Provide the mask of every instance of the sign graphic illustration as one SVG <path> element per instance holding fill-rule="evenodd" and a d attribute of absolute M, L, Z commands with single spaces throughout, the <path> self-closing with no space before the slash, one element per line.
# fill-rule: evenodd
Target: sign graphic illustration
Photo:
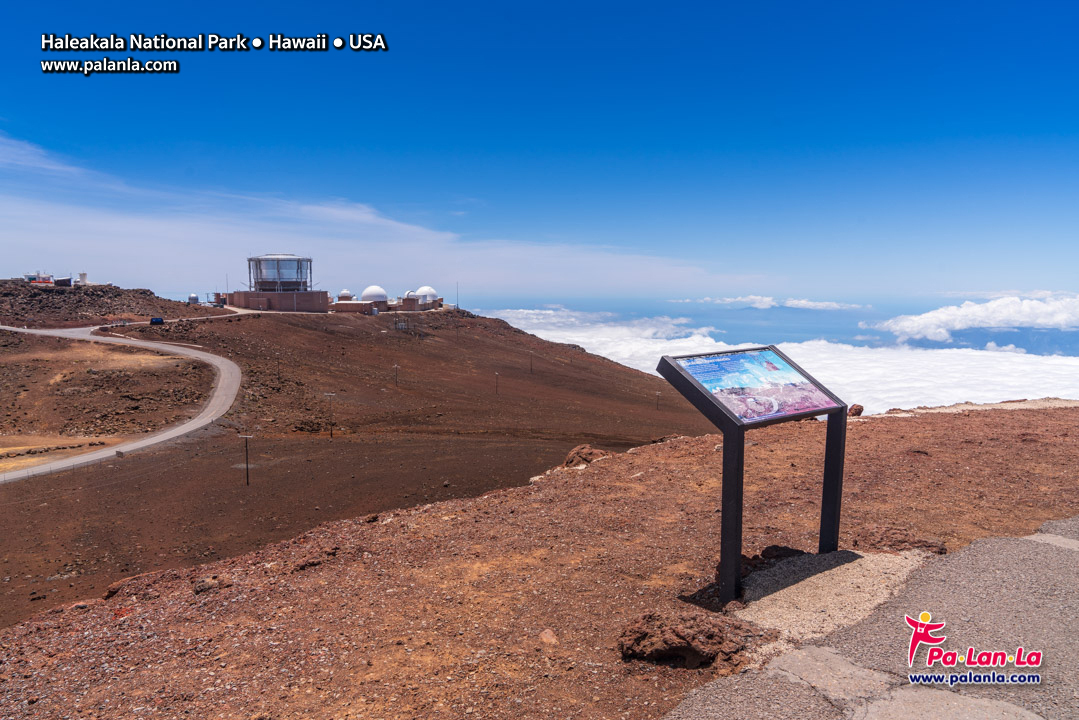
<path fill-rule="evenodd" d="M 833 410 L 840 405 L 803 374 L 794 368 L 774 350 L 766 348 L 739 352 L 679 358 L 676 362 L 740 420 L 747 423 L 815 411 Z"/>

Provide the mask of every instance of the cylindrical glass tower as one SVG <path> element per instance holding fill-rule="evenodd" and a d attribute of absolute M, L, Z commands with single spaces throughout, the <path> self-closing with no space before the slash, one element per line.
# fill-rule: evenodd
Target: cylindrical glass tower
<path fill-rule="evenodd" d="M 249 286 L 251 290 L 259 292 L 288 292 L 307 291 L 311 289 L 312 267 L 312 259 L 289 254 L 268 254 L 249 258 Z"/>

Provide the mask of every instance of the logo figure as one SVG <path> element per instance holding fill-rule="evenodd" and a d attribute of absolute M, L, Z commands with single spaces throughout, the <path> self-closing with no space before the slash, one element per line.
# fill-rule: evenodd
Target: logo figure
<path fill-rule="evenodd" d="M 924 611 L 919 614 L 917 621 L 909 616 L 905 616 L 905 621 L 913 630 L 909 645 L 908 666 L 912 667 L 915 654 L 921 644 L 938 645 L 945 640 L 946 636 L 935 637 L 932 633 L 941 629 L 945 626 L 945 622 L 931 623 L 932 615 L 928 612 Z"/>

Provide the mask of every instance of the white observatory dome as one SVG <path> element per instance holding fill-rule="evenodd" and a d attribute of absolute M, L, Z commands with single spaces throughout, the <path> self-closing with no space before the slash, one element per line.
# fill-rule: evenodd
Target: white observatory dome
<path fill-rule="evenodd" d="M 435 302 L 438 298 L 438 293 L 430 286 L 421 286 L 416 292 L 423 302 Z"/>
<path fill-rule="evenodd" d="M 353 297 L 350 291 L 346 288 L 341 290 L 338 296 L 339 300 L 351 300 Z"/>
<path fill-rule="evenodd" d="M 406 298 L 419 298 L 419 296 L 416 291 L 412 291 L 410 290 L 405 293 L 403 297 Z"/>
<path fill-rule="evenodd" d="M 385 289 L 377 285 L 373 285 L 366 288 L 361 295 L 361 300 L 367 302 L 384 302 L 388 300 L 388 297 Z"/>

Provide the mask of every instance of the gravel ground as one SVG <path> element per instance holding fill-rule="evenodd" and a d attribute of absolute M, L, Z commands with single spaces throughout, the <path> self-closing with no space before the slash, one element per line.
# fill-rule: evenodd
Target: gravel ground
<path fill-rule="evenodd" d="M 1053 534 L 1076 540 L 1079 540 L 1079 517 L 1050 521 L 1042 525 L 1038 532 L 1048 534 Z"/>

